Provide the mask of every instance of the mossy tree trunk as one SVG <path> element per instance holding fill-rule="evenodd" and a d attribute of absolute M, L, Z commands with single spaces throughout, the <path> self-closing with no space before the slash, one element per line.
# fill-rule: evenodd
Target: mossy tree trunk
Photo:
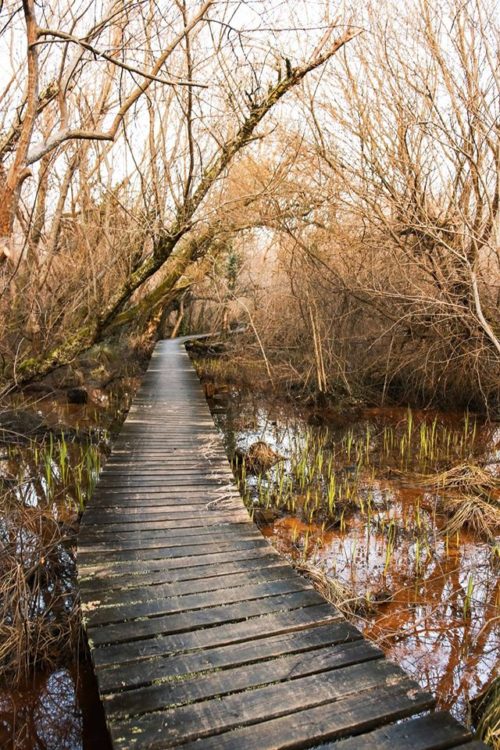
<path fill-rule="evenodd" d="M 212 163 L 202 172 L 197 186 L 190 196 L 186 197 L 171 225 L 160 231 L 154 243 L 153 253 L 134 270 L 93 321 L 70 333 L 65 341 L 47 354 L 37 359 L 27 359 L 18 363 L 12 375 L 14 382 L 21 385 L 44 376 L 57 367 L 69 364 L 75 357 L 93 345 L 107 338 L 117 327 L 131 323 L 173 293 L 176 285 L 192 259 L 190 253 L 197 251 L 202 255 L 208 251 L 209 243 L 194 239 L 178 251 L 179 243 L 194 227 L 196 213 L 212 187 L 230 165 L 236 155 L 255 138 L 255 130 L 272 108 L 310 72 L 318 68 L 332 57 L 360 31 L 348 29 L 325 51 L 317 54 L 308 64 L 297 67 L 287 66 L 287 75 L 272 86 L 261 100 L 253 103 L 236 134 L 223 143 Z M 125 309 L 132 296 L 144 283 L 165 266 L 169 259 L 175 257 L 175 261 L 158 287 L 131 308 Z"/>

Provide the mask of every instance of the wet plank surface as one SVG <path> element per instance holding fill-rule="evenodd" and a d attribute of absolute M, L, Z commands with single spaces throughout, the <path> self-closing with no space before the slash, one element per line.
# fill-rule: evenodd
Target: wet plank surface
<path fill-rule="evenodd" d="M 142 384 L 83 517 L 78 545 L 78 571 L 84 619 L 109 730 L 115 749 L 185 748 L 247 750 L 324 747 L 351 750 L 366 748 L 413 748 L 423 750 L 484 747 L 445 712 L 430 713 L 434 699 L 372 645 L 274 551 L 250 520 L 242 502 L 198 379 L 180 341 L 159 341 Z"/>

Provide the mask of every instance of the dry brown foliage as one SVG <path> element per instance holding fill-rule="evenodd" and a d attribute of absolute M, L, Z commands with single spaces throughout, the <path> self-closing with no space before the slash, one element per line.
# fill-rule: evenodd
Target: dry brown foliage
<path fill-rule="evenodd" d="M 464 527 L 468 528 L 486 539 L 493 540 L 500 530 L 500 480 L 493 473 L 473 464 L 462 464 L 441 473 L 418 477 L 419 484 L 439 495 L 439 508 L 450 518 L 444 529 L 445 533 L 454 534 Z"/>
<path fill-rule="evenodd" d="M 25 507 L 3 507 L 0 536 L 0 672 L 11 681 L 19 684 L 25 682 L 35 667 L 45 667 L 60 663 L 64 655 L 74 654 L 80 635 L 80 614 L 75 598 L 74 585 L 72 581 L 74 562 L 69 546 L 75 541 L 68 538 L 49 512 L 40 509 Z"/>
<path fill-rule="evenodd" d="M 242 308 L 238 317 L 251 325 L 245 347 L 255 341 L 254 352 L 265 352 L 272 368 L 287 364 L 290 377 L 306 389 L 417 403 L 466 406 L 494 414 L 500 407 L 500 239 L 499 234 L 500 168 L 498 75 L 496 65 L 498 30 L 491 0 L 473 2 L 418 0 L 402 9 L 387 1 L 360 10 L 370 34 L 370 43 L 361 35 L 322 77 L 312 94 L 312 85 L 297 95 L 297 108 L 302 108 L 305 133 L 278 122 L 275 141 L 246 165 L 240 181 L 228 187 L 227 203 L 250 216 L 258 210 L 263 227 L 246 233 L 240 243 L 244 258 L 239 289 L 249 313 Z M 261 197 L 258 207 L 243 206 L 241 184 Z"/>

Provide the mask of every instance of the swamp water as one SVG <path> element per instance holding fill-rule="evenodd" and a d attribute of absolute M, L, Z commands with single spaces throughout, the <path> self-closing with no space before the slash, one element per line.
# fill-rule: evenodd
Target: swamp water
<path fill-rule="evenodd" d="M 0 617 L 1 621 L 0 656 L 4 665 L 22 662 L 28 667 L 29 677 L 20 679 L 16 688 L 7 680 L 0 684 L 0 747 L 6 750 L 111 750 L 94 678 L 79 627 L 75 556 L 79 516 L 93 490 L 102 463 L 109 451 L 111 436 L 118 430 L 138 382 L 128 381 L 113 392 L 99 394 L 98 402 L 85 405 L 67 405 L 64 396 L 56 400 L 47 398 L 9 403 L 9 410 L 16 412 L 28 407 L 31 417 L 37 415 L 42 426 L 30 440 L 22 440 L 15 430 L 3 430 L 0 446 Z M 36 655 L 37 662 L 34 671 L 27 662 L 27 654 Z M 18 658 L 15 651 L 16 643 L 25 655 Z M 18 562 L 21 577 L 15 577 Z"/>
<path fill-rule="evenodd" d="M 347 414 L 301 412 L 286 403 L 274 401 L 228 386 L 212 386 L 210 406 L 223 437 L 249 511 L 273 546 L 313 579 L 360 629 L 423 686 L 437 695 L 438 704 L 466 723 L 470 720 L 469 702 L 498 674 L 500 631 L 499 545 L 494 536 L 500 516 L 500 424 L 482 424 L 466 414 L 453 415 L 393 408 L 363 409 Z M 267 470 L 242 458 L 251 446 L 260 441 L 282 458 Z M 463 507 L 469 509 L 469 522 L 463 526 Z"/>
<path fill-rule="evenodd" d="M 482 426 L 469 418 L 414 414 L 399 410 L 369 410 L 341 418 L 337 415 L 304 413 L 240 390 L 227 388 L 209 401 L 231 457 L 261 439 L 285 458 L 267 472 L 247 474 L 241 464 L 235 467 L 249 508 L 264 533 L 275 547 L 299 566 L 330 576 L 350 618 L 425 686 L 437 693 L 440 705 L 450 707 L 457 717 L 467 720 L 468 700 L 493 678 L 498 644 L 498 551 L 493 541 L 468 531 L 443 533 L 449 518 L 436 512 L 436 492 L 415 484 L 415 473 L 434 474 L 466 462 L 479 463 L 498 477 L 500 451 L 498 426 Z M 34 406 L 54 432 L 25 443 L 0 444 L 0 535 L 2 550 L 21 557 L 26 567 L 49 569 L 50 576 L 30 582 L 29 600 L 33 619 L 50 610 L 56 638 L 58 621 L 71 620 L 57 615 L 71 613 L 75 607 L 75 537 L 79 513 L 93 488 L 100 464 L 109 451 L 110 437 L 122 421 L 137 382 L 128 384 L 123 392 L 104 396 L 100 405 L 70 406 L 59 401 L 44 400 Z M 92 671 L 84 656 L 77 662 L 67 651 L 57 657 L 48 653 L 50 665 L 38 669 L 22 690 L 0 684 L 0 747 L 14 750 L 110 750 Z M 14 536 L 8 523 L 17 507 L 23 508 L 22 522 Z"/>

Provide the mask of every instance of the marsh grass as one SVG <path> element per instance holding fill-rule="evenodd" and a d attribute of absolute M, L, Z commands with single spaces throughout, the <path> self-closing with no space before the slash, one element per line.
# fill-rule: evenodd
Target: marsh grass
<path fill-rule="evenodd" d="M 284 460 L 277 465 L 252 477 L 246 472 L 244 463 L 234 464 L 242 492 L 251 507 L 274 508 L 282 512 L 298 515 L 302 520 L 328 528 L 345 526 L 353 513 L 361 514 L 371 524 L 383 526 L 381 508 L 374 503 L 373 487 L 386 477 L 399 476 L 405 484 L 425 493 L 426 505 L 431 505 L 433 515 L 438 514 L 447 521 L 440 526 L 440 533 L 454 535 L 464 526 L 487 540 L 492 540 L 500 527 L 499 479 L 475 462 L 477 450 L 477 423 L 466 413 L 461 427 L 453 429 L 435 418 L 431 421 L 417 420 L 409 409 L 405 419 L 395 426 L 387 425 L 378 430 L 372 425 L 350 429 L 336 440 L 328 429 L 305 426 L 299 429 Z M 418 554 L 420 550 L 423 515 L 418 502 L 415 508 L 414 527 Z M 391 526 L 387 525 L 388 547 L 391 547 Z"/>
<path fill-rule="evenodd" d="M 462 527 L 467 527 L 483 538 L 493 541 L 500 528 L 500 481 L 493 473 L 473 464 L 461 464 L 441 473 L 417 477 L 418 484 L 426 489 L 434 492 L 437 498 L 438 507 L 449 519 L 445 527 L 445 532 L 451 535 L 456 534 Z"/>
<path fill-rule="evenodd" d="M 500 750 L 500 677 L 497 677 L 480 697 L 474 701 L 473 710 L 473 717 L 477 728 L 478 736 L 495 750 Z"/>
<path fill-rule="evenodd" d="M 258 383 L 259 389 L 264 391 L 272 388 L 264 362 L 252 357 L 236 356 L 227 357 L 221 356 L 201 356 L 195 352 L 191 352 L 192 362 L 202 383 L 209 382 L 233 384 L 254 389 Z"/>
<path fill-rule="evenodd" d="M 294 566 L 296 570 L 310 580 L 318 591 L 344 614 L 350 618 L 356 615 L 366 615 L 369 611 L 373 611 L 374 605 L 369 599 L 357 596 L 353 589 L 341 582 L 336 578 L 329 576 L 323 571 L 313 564 L 303 561 L 301 562 L 295 561 Z"/>
<path fill-rule="evenodd" d="M 97 444 L 70 442 L 63 436 L 57 439 L 50 433 L 44 441 L 11 446 L 6 453 L 0 478 L 0 676 L 19 686 L 27 680 L 35 668 L 54 666 L 75 653 L 80 633 L 80 616 L 76 596 L 74 555 L 79 515 L 93 490 L 99 472 L 101 451 Z"/>

